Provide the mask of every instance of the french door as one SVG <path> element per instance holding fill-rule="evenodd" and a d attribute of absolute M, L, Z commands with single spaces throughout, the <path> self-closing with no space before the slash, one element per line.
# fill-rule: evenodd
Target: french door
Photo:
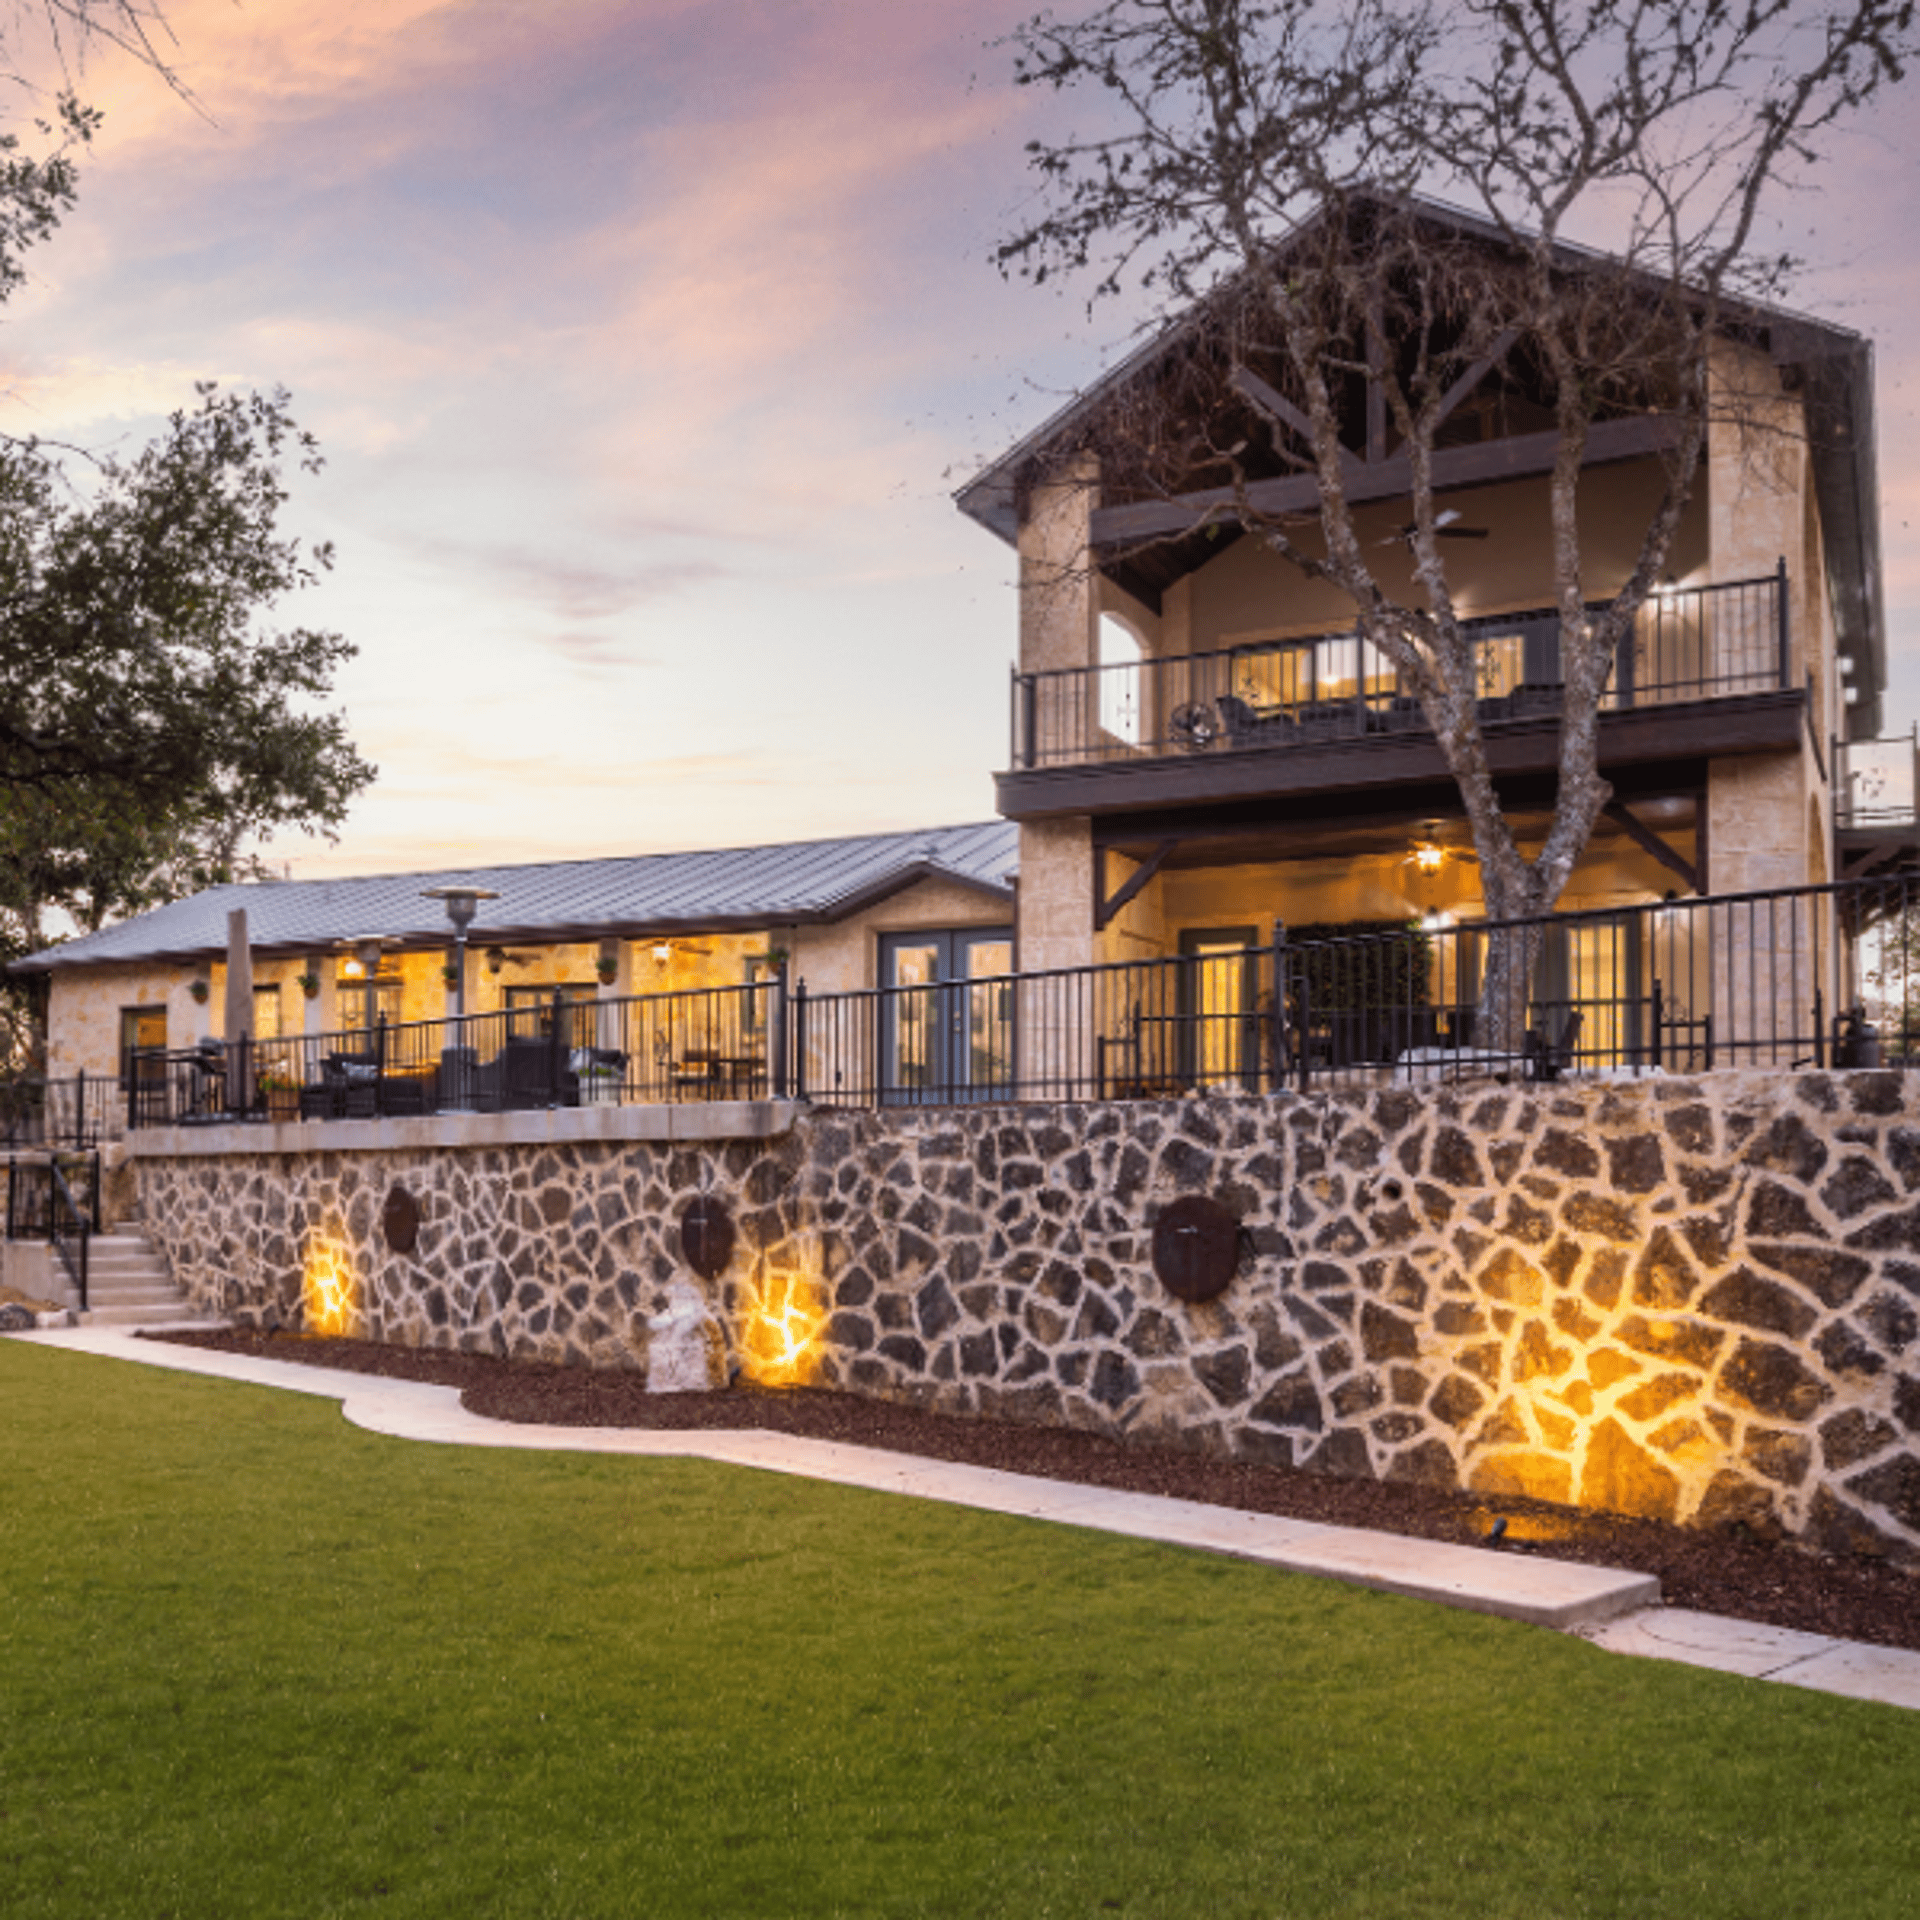
<path fill-rule="evenodd" d="M 1256 956 L 1249 953 L 1258 936 L 1252 927 L 1215 929 L 1187 929 L 1180 934 L 1180 1062 L 1181 1076 L 1188 1085 L 1221 1086 L 1237 1083 L 1256 1088 L 1259 1083 L 1259 1034 L 1256 1016 Z"/>
<path fill-rule="evenodd" d="M 882 936 L 879 1041 L 881 1094 L 889 1104 L 939 1103 L 984 1098 L 1011 1089 L 1014 1071 L 1014 1006 L 1012 929 L 995 928 L 904 933 Z"/>

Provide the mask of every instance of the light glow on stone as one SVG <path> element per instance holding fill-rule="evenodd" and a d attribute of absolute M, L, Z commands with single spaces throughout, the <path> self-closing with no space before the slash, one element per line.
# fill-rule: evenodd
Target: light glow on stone
<path fill-rule="evenodd" d="M 329 1239 L 317 1239 L 309 1245 L 303 1268 L 303 1321 L 306 1329 L 326 1336 L 341 1336 L 347 1334 L 354 1318 L 357 1302 L 357 1287 L 351 1259 L 344 1248 Z"/>
<path fill-rule="evenodd" d="M 743 1372 L 756 1384 L 766 1386 L 796 1386 L 808 1384 L 818 1371 L 827 1316 L 824 1288 L 806 1275 L 771 1274 L 764 1279 L 759 1299 L 748 1315 L 742 1338 Z"/>

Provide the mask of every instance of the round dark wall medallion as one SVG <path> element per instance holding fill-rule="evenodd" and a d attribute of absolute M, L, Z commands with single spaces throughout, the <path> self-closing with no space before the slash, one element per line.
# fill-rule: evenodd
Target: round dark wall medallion
<path fill-rule="evenodd" d="M 1155 1273 L 1170 1293 L 1189 1304 L 1205 1303 L 1223 1293 L 1236 1274 L 1239 1252 L 1239 1222 L 1220 1202 L 1200 1196 L 1183 1196 L 1164 1208 L 1153 1228 L 1152 1259 Z"/>
<path fill-rule="evenodd" d="M 395 1253 L 412 1254 L 417 1243 L 420 1221 L 420 1211 L 418 1201 L 404 1186 L 395 1184 L 386 1198 L 381 1215 L 382 1229 L 388 1245 Z"/>
<path fill-rule="evenodd" d="M 707 1280 L 715 1280 L 725 1271 L 734 1250 L 734 1229 L 724 1202 L 712 1195 L 699 1195 L 689 1202 L 681 1216 L 680 1229 L 683 1254 L 693 1270 Z"/>

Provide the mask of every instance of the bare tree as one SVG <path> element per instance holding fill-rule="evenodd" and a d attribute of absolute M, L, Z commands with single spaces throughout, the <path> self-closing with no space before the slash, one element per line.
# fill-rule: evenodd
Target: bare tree
<path fill-rule="evenodd" d="M 1490 919 L 1546 914 L 1558 900 L 1612 791 L 1598 771 L 1599 715 L 1622 643 L 1661 577 L 1701 460 L 1726 341 L 1782 286 L 1794 263 L 1759 244 L 1770 195 L 1799 181 L 1828 133 L 1901 75 L 1914 43 L 1913 0 L 1170 0 L 1112 0 L 1076 22 L 1039 16 L 1013 36 L 1022 84 L 1091 96 L 1094 131 L 1029 145 L 1043 210 L 999 246 L 1001 269 L 1034 279 L 1091 270 L 1097 297 L 1134 285 L 1197 307 L 1184 349 L 1120 394 L 1079 447 L 1136 490 L 1210 471 L 1226 517 L 1353 601 L 1359 634 L 1393 665 L 1444 749 L 1471 827 Z M 1479 727 L 1480 658 L 1458 610 L 1443 543 L 1449 517 L 1435 488 L 1435 440 L 1467 395 L 1488 380 L 1525 390 L 1558 436 L 1548 484 L 1562 682 L 1557 804 L 1543 844 L 1524 855 L 1501 809 Z M 1666 415 L 1665 483 L 1624 586 L 1596 610 L 1583 584 L 1578 481 L 1596 426 L 1651 410 Z M 1414 591 L 1394 593 L 1358 528 L 1349 494 L 1356 435 L 1377 445 L 1390 425 L 1411 480 L 1405 529 Z M 1538 940 L 1493 942 L 1482 993 L 1483 1033 L 1511 1046 Z M 1277 463 L 1317 482 L 1316 513 L 1263 510 L 1254 479 Z"/>

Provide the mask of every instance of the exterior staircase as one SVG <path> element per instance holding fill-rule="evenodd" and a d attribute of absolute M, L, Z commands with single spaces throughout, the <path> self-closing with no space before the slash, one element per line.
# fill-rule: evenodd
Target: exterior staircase
<path fill-rule="evenodd" d="M 140 1327 L 190 1322 L 200 1318 L 170 1278 L 164 1261 L 146 1240 L 136 1219 L 124 1221 L 113 1231 L 91 1236 L 88 1272 L 89 1311 L 80 1314 L 77 1292 L 68 1286 L 63 1302 L 75 1310 L 83 1325 Z M 65 1282 L 64 1270 L 56 1262 L 53 1271 L 55 1279 Z"/>

